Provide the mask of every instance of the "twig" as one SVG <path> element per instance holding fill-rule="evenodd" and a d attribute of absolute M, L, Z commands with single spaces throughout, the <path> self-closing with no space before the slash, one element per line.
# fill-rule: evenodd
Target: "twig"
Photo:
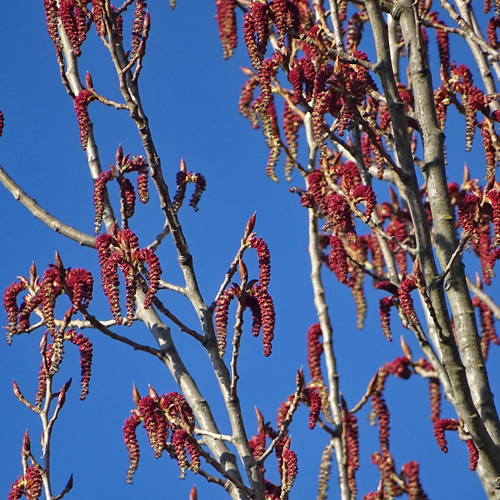
<path fill-rule="evenodd" d="M 171 313 L 156 296 L 154 299 L 154 304 L 159 311 L 167 317 L 180 328 L 180 330 L 188 334 L 197 340 L 202 343 L 204 342 L 204 336 L 195 331 L 188 327 L 172 313 Z"/>
<path fill-rule="evenodd" d="M 492 61 L 500 61 L 500 55 L 498 51 L 489 46 L 486 41 L 477 35 L 472 27 L 458 14 L 450 3 L 446 0 L 441 0 L 441 5 L 448 13 L 461 29 L 455 28 L 448 28 L 438 25 L 443 30 L 452 32 L 472 41 L 480 47 L 485 52 L 489 55 Z M 435 24 L 433 23 L 423 22 L 424 25 Z M 433 27 L 438 27 L 434 25 Z"/>
<path fill-rule="evenodd" d="M 54 500 L 61 500 L 66 494 L 70 492 L 73 487 L 73 474 L 71 474 L 70 478 L 69 478 L 65 487 L 61 493 L 54 498 Z"/>
<path fill-rule="evenodd" d="M 170 234 L 170 228 L 166 222 L 161 232 L 161 233 L 158 234 L 154 241 L 147 246 L 148 249 L 156 250 L 167 235 Z"/>
<path fill-rule="evenodd" d="M 438 279 L 438 283 L 442 283 L 447 275 L 451 270 L 455 261 L 460 255 L 470 239 L 470 235 L 463 233 L 459 244 L 452 255 L 448 263 L 445 268 L 440 275 Z"/>
<path fill-rule="evenodd" d="M 492 298 L 481 289 L 473 283 L 471 279 L 467 276 L 467 284 L 470 291 L 475 295 L 490 308 L 494 315 L 497 320 L 500 320 L 500 307 L 496 304 Z"/>
<path fill-rule="evenodd" d="M 13 196 L 18 201 L 28 209 L 34 216 L 56 232 L 73 240 L 84 246 L 95 248 L 95 237 L 82 232 L 62 222 L 40 206 L 36 201 L 25 193 L 7 173 L 0 165 L 0 181 Z"/>
<path fill-rule="evenodd" d="M 187 295 L 187 291 L 186 288 L 178 285 L 175 285 L 160 279 L 159 282 L 159 288 L 161 289 L 165 289 L 179 293 L 185 296 Z"/>
<path fill-rule="evenodd" d="M 284 436 L 288 428 L 292 422 L 294 413 L 297 409 L 300 399 L 301 395 L 300 393 L 302 389 L 297 388 L 293 399 L 287 412 L 286 416 L 276 437 L 272 441 L 268 447 L 261 456 L 257 460 L 259 464 L 263 464 L 266 459 L 267 459 L 274 449 L 276 445 Z"/>
<path fill-rule="evenodd" d="M 109 106 L 119 110 L 127 110 L 128 108 L 126 104 L 121 103 L 108 99 L 103 96 L 92 90 L 92 94 L 98 101 L 107 106 Z"/>
<path fill-rule="evenodd" d="M 199 435 L 211 437 L 212 439 L 216 439 L 224 441 L 231 443 L 234 441 L 232 436 L 214 433 L 200 428 L 199 427 L 195 427 L 194 432 Z"/>
<path fill-rule="evenodd" d="M 229 481 L 234 484 L 237 489 L 242 491 L 247 494 L 250 498 L 254 498 L 254 492 L 246 486 L 239 480 L 226 471 L 213 457 L 200 446 L 199 445 L 198 451 L 200 455 L 204 458 L 206 462 L 210 465 L 220 474 Z"/>
<path fill-rule="evenodd" d="M 161 359 L 162 355 L 161 351 L 152 347 L 143 345 L 135 342 L 126 337 L 120 335 L 113 332 L 101 323 L 83 307 L 80 307 L 80 309 L 84 315 L 84 316 L 91 324 L 93 326 L 107 336 L 113 339 L 121 342 L 130 346 L 135 350 L 146 352 L 155 356 Z"/>
<path fill-rule="evenodd" d="M 231 382 L 230 389 L 231 397 L 238 399 L 237 389 L 237 385 L 239 377 L 237 368 L 241 339 L 243 332 L 243 315 L 245 308 L 243 304 L 245 292 L 244 291 L 243 282 L 242 284 L 242 296 L 238 297 L 238 306 L 236 314 L 236 322 L 234 327 L 233 346 L 232 356 L 230 364 L 231 368 Z M 244 284 L 246 288 L 246 283 L 244 283 Z"/>

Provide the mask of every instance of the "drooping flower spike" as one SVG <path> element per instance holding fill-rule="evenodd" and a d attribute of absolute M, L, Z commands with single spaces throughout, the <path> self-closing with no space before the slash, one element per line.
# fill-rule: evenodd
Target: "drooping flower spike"
<path fill-rule="evenodd" d="M 236 15 L 235 10 L 237 6 L 236 0 L 216 0 L 217 11 L 216 15 L 219 32 L 219 36 L 222 46 L 224 59 L 227 59 L 231 57 L 237 45 L 237 34 Z"/>
<path fill-rule="evenodd" d="M 140 249 L 137 237 L 131 230 L 126 229 L 116 232 L 116 238 L 106 233 L 97 237 L 96 242 L 99 258 L 99 264 L 101 269 L 102 287 L 108 299 L 111 311 L 117 324 L 122 324 L 121 309 L 119 302 L 119 287 L 118 268 L 120 267 L 125 277 L 126 292 L 127 298 L 126 305 L 127 309 L 126 324 L 130 325 L 135 315 L 135 293 L 137 288 L 140 270 L 142 265 L 147 265 L 149 273 L 149 284 L 144 303 L 146 309 L 151 306 L 159 285 L 160 276 L 162 272 L 160 263 L 158 258 L 152 249 Z"/>

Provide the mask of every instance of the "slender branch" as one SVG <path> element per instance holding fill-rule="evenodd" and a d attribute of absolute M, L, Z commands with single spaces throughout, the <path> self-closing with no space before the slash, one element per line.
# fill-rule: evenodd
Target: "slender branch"
<path fill-rule="evenodd" d="M 263 464 L 273 451 L 278 443 L 285 435 L 288 429 L 292 422 L 294 413 L 297 410 L 301 395 L 302 388 L 297 388 L 292 401 L 291 402 L 284 420 L 280 428 L 278 433 L 264 452 L 258 459 L 258 464 Z"/>
<path fill-rule="evenodd" d="M 82 232 L 62 222 L 40 206 L 37 202 L 23 191 L 0 165 L 0 181 L 14 197 L 18 201 L 28 209 L 34 216 L 56 232 L 71 239 L 84 246 L 95 248 L 95 237 Z"/>
<path fill-rule="evenodd" d="M 143 345 L 136 342 L 128 338 L 115 333 L 108 328 L 87 311 L 85 307 L 81 306 L 80 309 L 84 315 L 85 319 L 95 328 L 107 336 L 113 339 L 123 343 L 130 346 L 135 350 L 146 352 L 155 356 L 161 358 L 162 354 L 159 350 L 152 347 Z"/>
<path fill-rule="evenodd" d="M 321 263 L 317 239 L 318 237 L 317 220 L 313 210 L 309 209 L 309 253 L 311 265 L 311 277 L 314 293 L 314 301 L 324 340 L 323 344 L 327 369 L 327 373 L 329 390 L 329 401 L 334 424 L 338 428 L 342 428 L 342 416 L 340 406 L 340 401 L 339 378 L 336 359 L 333 346 L 333 329 L 331 323 L 327 305 L 325 299 L 325 294 L 321 276 Z M 339 477 L 339 481 L 341 500 L 350 500 L 350 493 L 347 476 L 347 469 L 344 462 L 344 451 L 341 437 L 333 438 Z"/>
<path fill-rule="evenodd" d="M 188 327 L 164 306 L 164 305 L 156 296 L 153 302 L 157 309 L 168 318 L 175 324 L 180 328 L 180 330 L 188 334 L 194 338 L 198 341 L 202 343 L 204 342 L 204 337 L 200 334 L 194 330 Z"/>
<path fill-rule="evenodd" d="M 239 297 L 238 298 L 238 306 L 236 314 L 236 323 L 234 327 L 233 346 L 232 356 L 230 364 L 231 368 L 231 379 L 230 392 L 232 398 L 238 398 L 237 387 L 239 377 L 237 367 L 238 362 L 241 339 L 243 332 L 243 315 L 245 308 L 243 305 L 244 295 Z M 246 294 L 243 290 L 243 282 L 242 285 L 242 294 Z"/>
<path fill-rule="evenodd" d="M 473 283 L 471 279 L 467 276 L 467 285 L 471 292 L 475 295 L 490 308 L 494 315 L 497 320 L 500 320 L 500 308 L 492 298 L 481 289 Z"/>
<path fill-rule="evenodd" d="M 213 439 L 217 439 L 231 443 L 233 443 L 234 440 L 232 436 L 214 433 L 200 428 L 199 427 L 195 427 L 194 432 L 197 434 L 204 436 L 208 436 L 212 438 Z"/>
<path fill-rule="evenodd" d="M 185 296 L 187 295 L 187 291 L 186 288 L 178 285 L 172 284 L 163 280 L 159 279 L 159 287 L 160 289 L 164 289 L 176 292 L 181 294 Z"/>
<path fill-rule="evenodd" d="M 446 277 L 452 269 L 454 265 L 457 258 L 460 257 L 465 247 L 470 240 L 470 236 L 464 233 L 461 239 L 459 244 L 453 253 L 448 263 L 445 268 L 441 273 L 439 277 L 439 282 L 443 282 Z"/>

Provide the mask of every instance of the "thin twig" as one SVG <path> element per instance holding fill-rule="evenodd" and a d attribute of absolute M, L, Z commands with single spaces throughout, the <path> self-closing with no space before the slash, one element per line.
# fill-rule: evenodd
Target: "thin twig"
<path fill-rule="evenodd" d="M 204 336 L 200 334 L 194 330 L 188 327 L 172 313 L 164 305 L 156 296 L 154 299 L 154 304 L 159 311 L 167 317 L 174 323 L 178 326 L 180 330 L 188 334 L 197 340 L 202 343 L 204 342 Z"/>
<path fill-rule="evenodd" d="M 500 308 L 490 296 L 472 282 L 472 280 L 467 276 L 467 284 L 470 291 L 475 295 L 490 308 L 494 315 L 497 320 L 500 320 Z"/>
<path fill-rule="evenodd" d="M 28 209 L 33 215 L 55 231 L 75 241 L 84 246 L 95 248 L 95 237 L 82 232 L 62 222 L 40 206 L 37 202 L 23 191 L 0 165 L 0 181 L 13 196 L 18 201 Z"/>
<path fill-rule="evenodd" d="M 451 270 L 455 261 L 461 254 L 463 250 L 469 241 L 470 239 L 470 235 L 463 233 L 459 244 L 452 255 L 448 263 L 445 268 L 439 276 L 438 283 L 442 283 L 447 275 Z"/>
<path fill-rule="evenodd" d="M 200 428 L 195 426 L 194 433 L 204 436 L 207 436 L 213 438 L 211 439 L 216 439 L 224 441 L 231 443 L 234 441 L 232 436 L 214 433 Z"/>
<path fill-rule="evenodd" d="M 107 336 L 113 339 L 128 345 L 132 347 L 135 350 L 146 352 L 155 356 L 161 359 L 162 355 L 161 351 L 152 347 L 143 345 L 131 340 L 128 338 L 115 333 L 101 323 L 83 307 L 80 307 L 80 309 L 84 315 L 84 316 L 94 327 Z"/>

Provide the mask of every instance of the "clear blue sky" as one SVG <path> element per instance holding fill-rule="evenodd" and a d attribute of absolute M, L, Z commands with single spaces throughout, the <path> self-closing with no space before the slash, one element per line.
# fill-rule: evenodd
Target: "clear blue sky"
<path fill-rule="evenodd" d="M 307 252 L 307 213 L 290 193 L 279 169 L 280 184 L 268 180 L 264 169 L 268 153 L 261 133 L 254 131 L 236 109 L 240 90 L 245 79 L 239 68 L 250 64 L 243 43 L 232 60 L 223 61 L 215 17 L 215 2 L 179 2 L 175 12 L 170 11 L 167 0 L 150 1 L 152 29 L 140 84 L 144 105 L 162 161 L 166 180 L 172 185 L 182 156 L 190 169 L 204 174 L 208 187 L 195 214 L 187 205 L 180 213 L 206 302 L 211 302 L 236 251 L 247 219 L 257 210 L 257 233 L 266 240 L 271 250 L 272 272 L 270 291 L 277 307 L 277 328 L 272 357 L 264 359 L 261 342 L 246 332 L 241 357 L 240 393 L 250 435 L 256 434 L 255 405 L 274 423 L 278 405 L 293 392 L 296 370 L 307 365 L 305 331 L 315 320 Z M 0 141 L 0 163 L 27 192 L 56 217 L 90 234 L 93 229 L 92 187 L 71 101 L 61 84 L 53 47 L 45 27 L 42 1 L 22 7 L 11 1 L 2 6 L 0 104 L 6 120 L 4 134 Z M 90 497 L 132 499 L 153 495 L 159 498 L 186 499 L 194 482 L 201 498 L 226 498 L 223 490 L 190 473 L 180 482 L 177 464 L 165 456 L 155 461 L 144 431 L 140 428 L 141 460 L 133 487 L 125 482 L 128 459 L 120 430 L 132 407 L 132 383 L 145 395 L 149 383 L 161 394 L 177 389 L 169 373 L 156 359 L 103 337 L 100 333 L 86 331 L 94 344 L 93 374 L 87 402 L 78 401 L 79 364 L 76 349 L 68 345 L 63 367 L 55 382 L 61 385 L 71 376 L 75 381 L 54 430 L 52 468 L 54 493 L 59 493 L 72 473 L 76 483 L 68 499 L 82 500 Z M 450 433 L 448 455 L 442 455 L 432 435 L 426 381 L 388 380 L 386 399 L 391 412 L 392 449 L 399 468 L 410 459 L 421 462 L 421 479 L 429 498 L 477 498 L 482 495 L 476 473 L 469 472 L 466 446 Z M 401 354 L 398 338 L 402 333 L 419 358 L 417 346 L 410 333 L 394 326 L 394 343 L 385 341 L 379 323 L 377 303 L 380 295 L 367 291 L 371 299 L 365 331 L 357 331 L 350 292 L 325 271 L 326 290 L 335 329 L 335 343 L 343 394 L 351 407 L 358 401 L 378 367 Z M 54 251 L 58 249 L 66 266 L 89 268 L 96 278 L 96 298 L 90 311 L 107 320 L 110 316 L 100 290 L 96 253 L 64 239 L 33 218 L 7 191 L 0 189 L 2 249 L 0 271 L 1 290 L 21 275 L 26 276 L 34 259 L 40 273 L 54 260 Z M 20 452 L 24 429 L 29 429 L 33 453 L 37 456 L 40 431 L 39 420 L 12 396 L 13 378 L 27 397 L 34 395 L 40 361 L 38 347 L 41 331 L 15 338 L 12 347 L 0 342 L 0 440 L 2 444 L 0 495 L 6 497 L 10 486 L 22 472 Z M 299 455 L 299 474 L 291 499 L 315 499 L 320 452 L 328 439 L 321 430 L 308 431 L 306 409 L 298 411 L 291 429 L 292 447 Z M 90 107 L 103 166 L 113 161 L 119 142 L 127 153 L 142 154 L 139 138 L 125 111 L 119 112 L 94 103 Z M 223 407 L 206 355 L 193 340 L 174 330 L 174 338 L 220 423 L 221 431 L 229 433 Z M 81 71 L 90 70 L 96 90 L 109 98 L 120 99 L 112 67 L 92 28 L 80 59 Z M 366 410 L 360 413 L 361 468 L 358 473 L 360 494 L 377 488 L 378 474 L 369 457 L 377 448 L 377 429 L 368 426 Z M 153 192 L 149 206 L 140 207 L 131 224 L 144 246 L 161 230 L 162 218 Z M 464 159 L 462 127 L 449 131 L 459 147 L 447 147 L 451 174 L 460 183 Z M 199 327 L 187 302 L 163 291 L 163 300 L 195 329 Z M 165 280 L 181 283 L 170 242 L 160 250 Z M 147 330 L 139 325 L 119 331 L 145 344 L 154 342 Z M 493 347 L 489 367 L 496 366 L 494 390 L 499 388 L 499 351 Z M 483 172 L 480 152 L 467 161 Z M 443 417 L 455 417 L 453 411 L 443 404 Z M 333 476 L 331 498 L 337 498 Z M 274 466 L 271 460 L 268 469 L 272 480 Z M 298 175 L 290 185 L 302 185 Z M 2 310 L 0 323 L 7 323 Z"/>

